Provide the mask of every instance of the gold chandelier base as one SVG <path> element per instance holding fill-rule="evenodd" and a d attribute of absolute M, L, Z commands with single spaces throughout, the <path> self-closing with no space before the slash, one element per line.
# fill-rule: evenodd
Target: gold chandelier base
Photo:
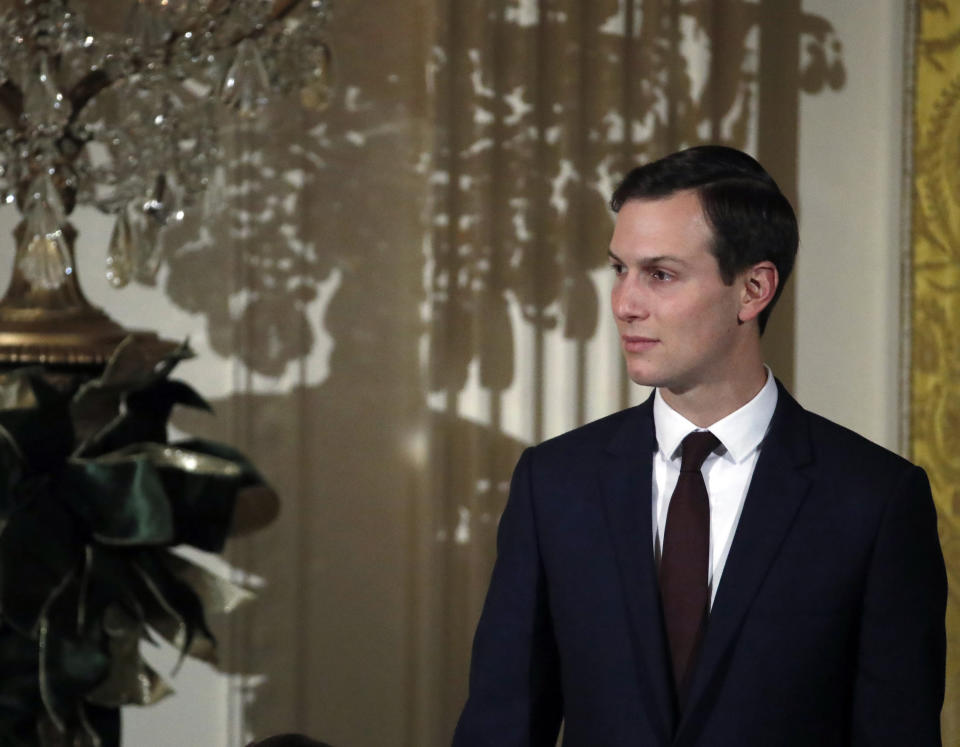
<path fill-rule="evenodd" d="M 24 241 L 27 221 L 21 221 L 14 230 L 16 251 L 10 285 L 0 304 L 0 368 L 39 365 L 66 373 L 91 373 L 105 365 L 120 342 L 129 336 L 134 336 L 143 355 L 158 361 L 176 348 L 178 343 L 160 339 L 154 332 L 126 329 L 88 301 L 82 292 L 77 277 L 73 252 L 76 230 L 67 222 L 62 227 L 68 261 L 54 285 L 35 282 L 23 272 L 28 245 Z"/>
<path fill-rule="evenodd" d="M 117 345 L 128 336 L 135 336 L 138 345 L 149 357 L 159 359 L 176 348 L 176 343 L 160 339 L 154 332 L 139 330 L 127 330 L 99 309 L 90 305 L 84 307 L 61 310 L 37 308 L 19 308 L 0 303 L 0 367 L 36 365 L 70 369 L 89 369 L 102 367 L 109 359 Z"/>

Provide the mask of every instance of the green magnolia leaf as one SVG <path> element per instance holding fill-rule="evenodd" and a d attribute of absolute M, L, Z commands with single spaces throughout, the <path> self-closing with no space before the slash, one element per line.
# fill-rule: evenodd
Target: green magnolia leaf
<path fill-rule="evenodd" d="M 255 480 L 250 468 L 220 457 L 161 444 L 143 443 L 92 459 L 74 459 L 70 461 L 59 484 L 61 498 L 86 520 L 93 535 L 102 543 L 131 545 L 188 544 L 210 551 L 219 551 L 225 543 L 238 490 Z"/>
<path fill-rule="evenodd" d="M 89 451 L 89 443 L 121 416 L 121 404 L 126 393 L 148 387 L 166 375 L 157 369 L 164 361 L 158 361 L 153 349 L 139 344 L 135 336 L 128 336 L 115 349 L 101 376 L 85 383 L 78 389 L 71 402 L 71 413 L 80 443 L 75 454 L 84 455 Z"/>
<path fill-rule="evenodd" d="M 189 345 L 189 340 L 184 340 L 178 347 L 166 356 L 155 367 L 155 375 L 160 378 L 166 378 L 179 363 L 180 361 L 190 359 L 196 356 Z"/>
<path fill-rule="evenodd" d="M 90 458 L 119 450 L 141 442 L 165 443 L 167 439 L 167 427 L 171 412 L 176 405 L 180 405 L 210 411 L 210 406 L 194 389 L 184 382 L 160 379 L 136 390 L 126 392 L 121 396 L 122 403 L 119 414 L 98 432 L 86 439 L 76 452 L 78 456 Z"/>
<path fill-rule="evenodd" d="M 168 552 L 159 556 L 160 561 L 180 580 L 190 586 L 200 599 L 206 616 L 213 614 L 228 614 L 240 606 L 254 599 L 255 595 L 251 590 L 227 580 L 172 552 Z"/>
<path fill-rule="evenodd" d="M 6 390 L 5 394 L 0 394 L 0 400 L 12 406 L 0 408 L 0 426 L 10 435 L 28 469 L 39 472 L 49 472 L 57 467 L 73 449 L 74 433 L 69 411 L 69 394 L 56 390 L 42 378 L 42 370 L 35 368 L 27 368 L 15 371 L 0 377 L 0 391 Z"/>
<path fill-rule="evenodd" d="M 83 699 L 109 672 L 109 659 L 107 653 L 101 649 L 97 641 L 73 637 L 53 629 L 52 622 L 42 617 L 40 627 L 40 691 L 43 702 L 51 719 L 57 726 L 76 728 L 81 718 L 77 708 Z"/>
<path fill-rule="evenodd" d="M 209 404 L 190 386 L 184 382 L 177 380 L 160 379 L 149 385 L 127 393 L 124 398 L 124 405 L 131 421 L 145 429 L 148 423 L 162 423 L 165 427 L 174 406 L 183 405 L 199 409 L 211 410 Z M 151 440 L 161 442 L 166 439 L 153 438 L 149 439 L 144 438 L 138 440 Z"/>
<path fill-rule="evenodd" d="M 149 358 L 133 337 L 128 337 L 119 345 L 101 377 L 82 386 L 78 391 L 71 405 L 80 443 L 73 454 L 79 457 L 94 457 L 143 441 L 165 442 L 167 424 L 172 408 L 178 404 L 210 411 L 210 406 L 194 389 L 184 382 L 167 380 L 171 371 L 182 360 L 194 357 L 186 341 L 158 362 Z"/>
<path fill-rule="evenodd" d="M 44 495 L 15 512 L 9 519 L 0 537 L 0 609 L 3 619 L 25 635 L 35 635 L 42 611 L 67 578 L 83 565 L 83 542 L 78 532 L 75 519 L 56 500 Z"/>
<path fill-rule="evenodd" d="M 266 481 L 255 467 L 243 453 L 232 447 L 222 443 L 199 438 L 186 438 L 178 441 L 170 445 L 186 450 L 208 455 L 231 462 L 240 469 L 246 480 L 246 485 L 259 484 L 266 484 Z"/>
<path fill-rule="evenodd" d="M 75 428 L 76 437 L 79 445 L 74 450 L 74 455 L 84 455 L 89 449 L 89 444 L 95 440 L 99 434 L 105 432 L 115 422 L 121 418 L 120 410 L 123 390 L 110 387 L 102 387 L 96 382 L 89 382 L 78 390 L 70 405 L 71 415 Z"/>
<path fill-rule="evenodd" d="M 12 371 L 0 373 L 0 411 L 32 409 L 37 406 L 37 398 L 35 394 L 33 381 L 36 374 L 42 370 L 36 367 L 26 367 Z"/>
<path fill-rule="evenodd" d="M 171 452 L 185 455 L 190 464 L 206 465 L 217 464 L 217 469 L 205 469 L 201 466 L 194 469 L 186 469 L 178 465 L 168 464 L 158 465 L 158 470 L 170 501 L 174 524 L 174 544 L 187 544 L 207 551 L 218 552 L 222 550 L 229 532 L 237 492 L 246 482 L 245 476 L 233 463 L 193 452 L 172 449 Z"/>
<path fill-rule="evenodd" d="M 103 629 L 108 639 L 110 666 L 108 676 L 94 690 L 87 694 L 86 700 L 101 706 L 116 707 L 132 704 L 147 706 L 174 692 L 164 680 L 140 657 L 139 644 L 145 628 L 140 620 L 128 614 L 121 606 L 113 605 L 108 608 L 102 618 Z"/>
<path fill-rule="evenodd" d="M 131 394 L 127 401 L 127 405 L 145 410 L 166 411 L 168 405 L 180 405 L 212 412 L 212 407 L 193 387 L 181 380 L 164 380 L 147 390 L 141 390 Z"/>
<path fill-rule="evenodd" d="M 23 456 L 12 435 L 0 426 L 0 517 L 7 517 L 26 496 L 24 491 L 18 489 L 22 482 L 25 464 Z"/>
<path fill-rule="evenodd" d="M 227 533 L 232 536 L 239 536 L 262 528 L 272 522 L 279 513 L 279 498 L 269 485 L 248 459 L 239 451 L 221 443 L 194 438 L 176 442 L 174 446 L 186 449 L 192 452 L 206 454 L 230 461 L 240 469 L 243 476 L 238 485 L 238 489 L 234 498 L 230 526 Z"/>
<path fill-rule="evenodd" d="M 159 362 L 156 355 L 152 354 L 152 349 L 139 344 L 135 336 L 129 335 L 115 348 L 100 377 L 90 382 L 99 387 L 120 390 L 136 388 L 151 380 L 156 375 L 156 369 Z"/>
<path fill-rule="evenodd" d="M 76 706 L 74 718 L 68 731 L 64 732 L 47 717 L 43 715 L 37 720 L 32 741 L 26 743 L 31 747 L 45 747 L 49 745 L 62 745 L 72 747 L 120 747 L 120 711 L 116 708 L 103 708 L 92 704 L 80 702 Z"/>
<path fill-rule="evenodd" d="M 174 517 L 163 481 L 156 467 L 147 454 L 93 459 L 72 459 L 67 465 L 59 484 L 59 493 L 64 503 L 72 508 L 86 523 L 93 537 L 102 543 L 126 545 L 162 545 L 171 543 L 174 538 Z"/>
<path fill-rule="evenodd" d="M 23 730 L 25 736 L 33 730 L 37 712 L 43 707 L 40 698 L 38 675 L 38 643 L 8 627 L 0 627 L 0 672 L 4 673 L 0 679 L 0 733 L 4 740 Z"/>
<path fill-rule="evenodd" d="M 153 413 L 132 412 L 123 407 L 121 413 L 96 434 L 87 440 L 75 454 L 80 458 L 96 458 L 142 442 L 153 442 L 164 444 L 167 440 L 167 424 L 169 413 L 157 415 Z"/>
<path fill-rule="evenodd" d="M 107 673 L 108 659 L 100 644 L 100 636 L 84 635 L 78 614 L 80 590 L 77 574 L 70 572 L 49 596 L 41 611 L 37 633 L 39 689 L 46 715 L 58 730 L 70 732 L 83 728 L 81 707 L 82 699 Z"/>
<path fill-rule="evenodd" d="M 181 661 L 184 656 L 189 655 L 207 659 L 211 658 L 215 639 L 206 622 L 203 605 L 199 596 L 189 585 L 177 578 L 164 562 L 163 554 L 155 552 L 141 552 L 134 565 L 140 575 L 146 593 L 141 599 L 148 624 L 161 635 L 181 651 Z"/>
<path fill-rule="evenodd" d="M 81 708 L 80 714 L 85 733 L 89 736 L 95 735 L 96 740 L 90 738 L 90 744 L 95 747 L 120 747 L 121 741 L 121 718 L 119 709 L 110 707 L 100 707 L 94 704 L 84 703 Z"/>
<path fill-rule="evenodd" d="M 87 629 L 104 629 L 106 615 L 121 612 L 140 623 L 146 622 L 146 615 L 140 602 L 142 583 L 133 563 L 141 550 L 92 544 L 88 546 L 89 560 L 81 583 L 84 590 L 83 601 Z M 141 625 L 141 635 L 148 637 Z"/>

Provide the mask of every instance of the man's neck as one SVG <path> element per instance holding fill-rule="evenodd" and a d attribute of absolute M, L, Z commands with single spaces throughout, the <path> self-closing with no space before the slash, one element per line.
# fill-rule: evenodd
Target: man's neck
<path fill-rule="evenodd" d="M 739 376 L 709 383 L 678 392 L 662 386 L 659 390 L 664 401 L 673 409 L 699 427 L 707 428 L 738 409 L 753 399 L 763 387 L 766 381 L 767 369 L 758 361 L 756 366 L 752 366 Z"/>

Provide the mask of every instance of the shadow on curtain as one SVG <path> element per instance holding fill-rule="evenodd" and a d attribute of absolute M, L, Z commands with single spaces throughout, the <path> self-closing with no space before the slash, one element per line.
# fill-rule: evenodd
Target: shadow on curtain
<path fill-rule="evenodd" d="M 182 244 L 170 240 L 167 293 L 175 303 L 203 317 L 214 349 L 237 358 L 235 395 L 216 403 L 217 420 L 183 419 L 184 428 L 229 439 L 251 453 L 284 498 L 282 518 L 262 535 L 234 543 L 232 560 L 267 581 L 258 601 L 224 628 L 228 668 L 262 675 L 238 680 L 237 704 L 246 727 L 233 741 L 287 731 L 301 731 L 341 747 L 446 745 L 465 695 L 470 643 L 494 556 L 496 525 L 514 462 L 524 446 L 637 401 L 621 369 L 615 334 L 606 320 L 606 247 L 613 222 L 605 204 L 618 178 L 630 167 L 684 145 L 719 141 L 755 152 L 795 199 L 799 96 L 845 85 L 840 44 L 827 20 L 804 13 L 799 0 L 763 5 L 743 0 L 497 0 L 420 0 L 415 7 L 365 3 L 341 4 L 332 26 L 340 84 L 339 99 L 321 120 L 279 111 L 264 130 L 237 132 L 220 202 L 212 205 L 202 226 L 186 226 Z M 786 295 L 768 333 L 771 364 L 788 383 L 793 375 L 792 298 Z"/>

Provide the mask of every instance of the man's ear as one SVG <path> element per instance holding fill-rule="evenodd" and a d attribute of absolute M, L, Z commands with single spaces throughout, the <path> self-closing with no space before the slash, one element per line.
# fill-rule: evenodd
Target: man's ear
<path fill-rule="evenodd" d="M 771 303 L 779 283 L 779 275 L 776 267 L 771 261 L 763 261 L 752 266 L 740 274 L 737 281 L 742 290 L 738 321 L 744 323 L 754 319 Z"/>

